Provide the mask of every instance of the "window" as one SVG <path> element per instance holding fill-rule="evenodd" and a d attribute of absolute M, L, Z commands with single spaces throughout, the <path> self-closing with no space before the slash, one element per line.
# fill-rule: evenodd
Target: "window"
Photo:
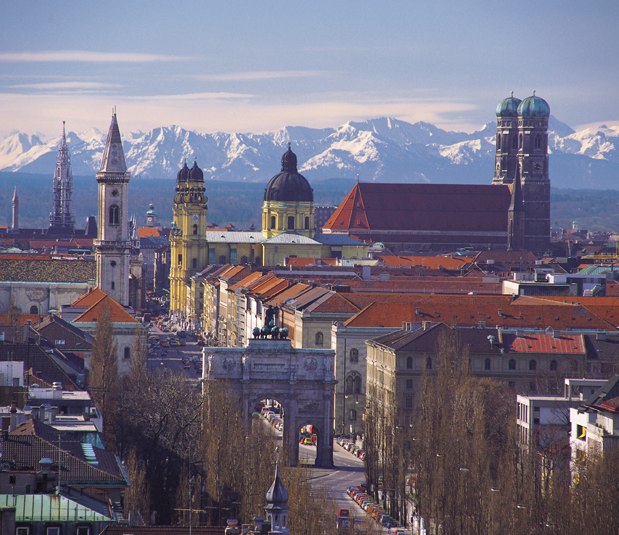
<path fill-rule="evenodd" d="M 271 229 L 275 229 L 276 227 L 276 216 L 271 216 L 270 221 L 270 227 Z"/>
<path fill-rule="evenodd" d="M 76 528 L 76 535 L 90 535 L 90 528 L 86 526 L 81 526 Z"/>
<path fill-rule="evenodd" d="M 323 346 L 324 337 L 322 332 L 317 332 L 315 336 L 315 345 L 318 346 Z"/>
<path fill-rule="evenodd" d="M 243 264 L 247 264 L 248 262 L 248 257 L 246 256 L 241 256 L 241 260 L 240 263 Z"/>
<path fill-rule="evenodd" d="M 405 407 L 408 411 L 409 410 L 413 409 L 413 395 L 411 394 L 407 394 L 405 398 Z"/>
<path fill-rule="evenodd" d="M 131 351 L 130 352 L 130 347 L 125 347 L 124 350 L 124 359 L 130 359 L 130 355 Z"/>
<path fill-rule="evenodd" d="M 196 258 L 192 258 L 192 267 L 193 269 L 197 269 L 197 260 Z"/>
<path fill-rule="evenodd" d="M 515 136 L 513 136 L 512 141 L 512 148 L 515 149 L 517 148 L 517 137 Z"/>
<path fill-rule="evenodd" d="M 109 208 L 109 224 L 112 225 L 119 225 L 120 221 L 120 210 L 118 205 L 114 204 L 112 204 Z"/>
<path fill-rule="evenodd" d="M 59 527 L 47 527 L 46 530 L 46 535 L 61 535 L 61 528 Z"/>
<path fill-rule="evenodd" d="M 520 149 L 522 149 L 523 145 L 523 135 L 524 134 L 520 133 L 518 139 L 518 144 Z"/>
<path fill-rule="evenodd" d="M 351 409 L 349 412 L 349 421 L 351 421 L 353 422 L 357 420 L 357 412 L 355 409 Z"/>
<path fill-rule="evenodd" d="M 305 217 L 304 222 L 304 227 L 306 230 L 310 228 L 310 219 L 309 217 Z"/>
<path fill-rule="evenodd" d="M 215 264 L 216 262 L 216 252 L 215 248 L 209 248 L 208 253 L 208 260 L 209 264 Z"/>
<path fill-rule="evenodd" d="M 113 281 L 111 281 L 111 290 L 115 290 L 115 282 Z"/>
<path fill-rule="evenodd" d="M 432 368 L 432 359 L 431 357 L 427 357 L 426 360 L 426 368 L 427 370 L 431 370 Z"/>
<path fill-rule="evenodd" d="M 535 147 L 536 149 L 540 149 L 541 147 L 541 137 L 538 133 L 535 138 Z"/>
<path fill-rule="evenodd" d="M 550 370 L 552 371 L 556 371 L 558 368 L 558 364 L 556 360 L 551 360 L 550 363 Z"/>
<path fill-rule="evenodd" d="M 288 216 L 287 221 L 287 225 L 288 229 L 294 229 L 295 227 L 295 220 L 294 216 Z"/>
<path fill-rule="evenodd" d="M 231 248 L 230 251 L 230 263 L 233 264 L 237 264 L 238 257 L 238 253 L 236 248 Z"/>
<path fill-rule="evenodd" d="M 193 224 L 192 231 L 193 235 L 197 235 L 198 233 L 198 226 L 197 224 Z"/>
<path fill-rule="evenodd" d="M 34 305 L 30 307 L 30 314 L 38 314 L 39 312 L 38 306 Z"/>
<path fill-rule="evenodd" d="M 508 369 L 511 370 L 516 370 L 516 363 L 515 359 L 510 359 L 508 363 Z"/>
<path fill-rule="evenodd" d="M 409 356 L 406 361 L 406 368 L 408 369 L 412 369 L 413 367 L 413 358 Z"/>
<path fill-rule="evenodd" d="M 17 535 L 29 535 L 30 533 L 30 528 L 28 527 L 17 527 L 15 532 L 16 534 Z"/>
<path fill-rule="evenodd" d="M 497 137 L 496 141 L 497 149 L 500 150 L 501 150 L 501 143 L 502 139 L 500 134 L 498 133 L 497 132 Z"/>
<path fill-rule="evenodd" d="M 491 362 L 490 358 L 486 358 L 484 362 L 484 370 L 491 370 Z"/>
<path fill-rule="evenodd" d="M 406 382 L 406 389 L 408 390 L 412 390 L 413 388 L 413 379 L 407 379 Z"/>
<path fill-rule="evenodd" d="M 221 255 L 220 257 L 219 255 L 219 264 L 225 264 L 226 262 L 226 256 Z"/>
<path fill-rule="evenodd" d="M 182 254 L 178 254 L 177 263 L 178 266 L 181 267 L 182 267 Z"/>
<path fill-rule="evenodd" d="M 359 359 L 359 353 L 357 349 L 355 348 L 354 348 L 350 350 L 349 357 L 349 361 L 352 363 L 358 363 Z"/>
<path fill-rule="evenodd" d="M 66 341 L 63 339 L 57 339 L 54 341 L 54 345 L 65 345 Z"/>
<path fill-rule="evenodd" d="M 529 370 L 531 371 L 535 371 L 536 369 L 537 364 L 536 360 L 533 359 L 529 361 Z"/>
<path fill-rule="evenodd" d="M 360 374 L 356 372 L 352 372 L 346 377 L 345 386 L 345 395 L 352 394 L 361 394 L 361 386 L 362 380 Z"/>

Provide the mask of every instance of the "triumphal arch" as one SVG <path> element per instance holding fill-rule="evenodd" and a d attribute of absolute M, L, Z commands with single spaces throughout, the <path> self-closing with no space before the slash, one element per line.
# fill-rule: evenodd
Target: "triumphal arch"
<path fill-rule="evenodd" d="M 247 426 L 260 401 L 267 399 L 279 401 L 283 408 L 283 447 L 292 466 L 298 464 L 299 454 L 299 434 L 303 426 L 311 425 L 317 437 L 316 467 L 333 467 L 333 403 L 335 386 L 334 365 L 334 351 L 317 349 L 294 349 L 289 339 L 252 339 L 245 348 L 227 347 L 203 347 L 203 381 L 226 381 L 241 400 Z"/>

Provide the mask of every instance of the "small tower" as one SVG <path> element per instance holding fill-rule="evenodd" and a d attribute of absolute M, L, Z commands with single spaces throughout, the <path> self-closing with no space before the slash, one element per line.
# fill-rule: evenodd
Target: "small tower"
<path fill-rule="evenodd" d="M 159 220 L 158 216 L 155 210 L 153 203 L 150 203 L 147 211 L 146 212 L 146 226 L 153 228 L 160 228 Z"/>
<path fill-rule="evenodd" d="M 114 111 L 106 142 L 101 167 L 96 176 L 98 187 L 98 229 L 97 238 L 94 242 L 96 263 L 96 285 L 124 306 L 129 306 L 129 265 L 131 246 L 129 230 L 128 203 L 128 187 L 130 174 L 127 170 L 117 118 Z"/>
<path fill-rule="evenodd" d="M 283 155 L 281 161 L 281 172 L 273 177 L 266 186 L 263 205 L 262 226 L 263 236 L 267 239 L 286 233 L 293 233 L 312 238 L 314 234 L 314 214 L 313 191 L 307 179 L 297 171 L 297 157 L 291 149 L 289 144 L 288 149 Z"/>
<path fill-rule="evenodd" d="M 52 211 L 50 215 L 50 227 L 49 229 L 51 233 L 71 233 L 74 228 L 74 219 L 71 211 L 72 181 L 73 183 L 70 157 L 66 140 L 65 126 L 65 122 L 63 121 L 62 135 L 56 160 L 56 164 L 53 185 L 53 204 Z"/>
<path fill-rule="evenodd" d="M 17 193 L 16 187 L 15 187 L 12 199 L 12 217 L 11 230 L 15 231 L 19 230 L 19 201 Z"/>
<path fill-rule="evenodd" d="M 279 476 L 279 448 L 276 448 L 277 456 L 274 481 L 266 494 L 266 500 L 267 504 L 265 507 L 267 518 L 267 522 L 271 522 L 271 528 L 269 533 L 274 533 L 287 535 L 289 533 L 288 526 L 288 494 Z"/>
<path fill-rule="evenodd" d="M 495 174 L 493 180 L 493 184 L 508 184 L 513 183 L 517 173 L 518 155 L 518 115 L 517 111 L 521 100 L 514 97 L 512 92 L 512 95 L 504 99 L 497 105 L 496 114 L 497 121 L 496 140 L 495 167 Z"/>
<path fill-rule="evenodd" d="M 550 187 L 548 157 L 548 123 L 550 112 L 548 102 L 534 94 L 526 98 L 518 105 L 518 174 L 521 180 L 524 216 L 524 249 L 540 254 L 548 249 L 550 242 Z"/>
<path fill-rule="evenodd" d="M 207 199 L 205 195 L 204 178 L 202 171 L 195 161 L 193 167 L 189 169 L 186 163 L 177 175 L 176 192 L 173 207 L 173 223 L 170 238 L 170 311 L 181 315 L 186 309 L 187 286 L 191 277 L 207 266 L 208 256 L 208 246 L 206 239 Z"/>

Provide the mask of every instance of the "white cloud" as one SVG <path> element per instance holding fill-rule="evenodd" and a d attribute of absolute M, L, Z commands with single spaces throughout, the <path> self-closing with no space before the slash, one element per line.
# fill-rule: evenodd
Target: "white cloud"
<path fill-rule="evenodd" d="M 14 52 L 4 52 L 0 53 L 0 62 L 75 62 L 98 63 L 139 63 L 158 62 L 181 61 L 189 59 L 188 57 L 153 54 L 118 52 L 101 52 L 74 50 L 60 50 L 56 51 Z"/>
<path fill-rule="evenodd" d="M 37 94 L 0 93 L 0 115 L 3 119 L 0 129 L 0 137 L 15 129 L 27 132 L 40 132 L 52 136 L 57 135 L 58 126 L 64 119 L 73 131 L 81 131 L 95 127 L 105 130 L 109 119 L 109 111 L 113 105 L 117 106 L 120 125 L 123 132 L 149 129 L 160 126 L 175 124 L 198 131 L 257 132 L 277 129 L 287 125 L 302 125 L 312 127 L 336 127 L 350 120 L 361 120 L 383 116 L 392 116 L 408 121 L 427 121 L 451 129 L 472 130 L 478 125 L 466 123 L 467 113 L 476 110 L 478 106 L 462 101 L 436 101 L 411 99 L 385 100 L 365 98 L 361 99 L 356 95 L 347 95 L 319 100 L 316 96 L 312 102 L 264 103 L 247 94 L 224 92 L 132 97 L 119 95 L 104 95 L 99 92 L 93 95 L 79 94 Z"/>
<path fill-rule="evenodd" d="M 83 90 L 102 89 L 119 88 L 123 86 L 119 84 L 92 82 L 65 81 L 67 82 L 46 82 L 36 83 L 16 84 L 9 87 L 16 89 L 54 90 Z"/>
<path fill-rule="evenodd" d="M 215 74 L 199 75 L 195 76 L 196 79 L 204 81 L 255 81 L 294 78 L 301 78 L 318 77 L 322 75 L 323 71 L 301 70 L 292 70 L 290 71 L 254 71 L 238 72 Z"/>

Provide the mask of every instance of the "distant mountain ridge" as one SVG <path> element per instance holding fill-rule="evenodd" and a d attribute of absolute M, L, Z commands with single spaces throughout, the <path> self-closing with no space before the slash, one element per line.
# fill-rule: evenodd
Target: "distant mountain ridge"
<path fill-rule="evenodd" d="M 490 123 L 472 133 L 446 131 L 430 123 L 423 122 L 411 123 L 388 117 L 358 122 L 348 122 L 337 128 L 312 128 L 292 125 L 273 132 L 259 133 L 201 133 L 174 126 L 156 128 L 146 132 L 122 132 L 127 165 L 133 176 L 140 178 L 174 179 L 185 159 L 190 163 L 196 160 L 204 172 L 206 180 L 265 182 L 279 171 L 281 156 L 289 141 L 299 160 L 299 169 L 310 181 L 359 176 L 362 181 L 452 183 L 490 183 L 494 169 L 495 123 Z M 553 187 L 584 189 L 619 189 L 619 127 L 600 126 L 576 131 L 551 116 L 549 143 L 551 153 L 550 174 Z M 0 141 L 0 171 L 53 175 L 59 137 L 48 140 L 21 132 L 13 132 Z M 67 136 L 74 175 L 94 175 L 100 164 L 106 134 L 94 129 L 83 133 L 68 132 Z"/>

